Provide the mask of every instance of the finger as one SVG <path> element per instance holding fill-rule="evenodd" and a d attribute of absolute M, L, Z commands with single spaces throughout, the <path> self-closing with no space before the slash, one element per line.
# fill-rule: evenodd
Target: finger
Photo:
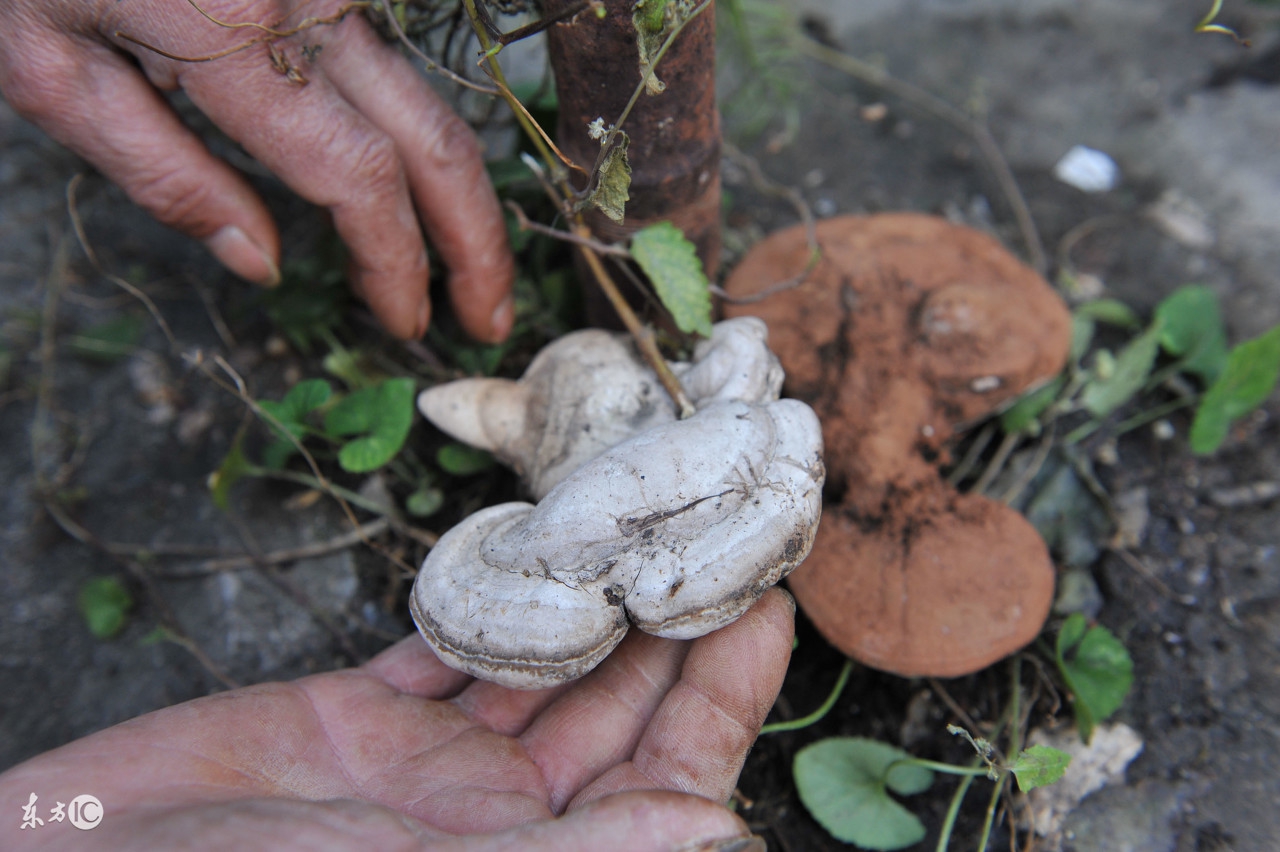
<path fill-rule="evenodd" d="M 476 681 L 451 700 L 460 709 L 473 721 L 495 732 L 508 736 L 517 736 L 525 731 L 531 721 L 562 694 L 574 687 L 570 683 L 550 688 L 535 690 L 514 690 L 484 681 Z"/>
<path fill-rule="evenodd" d="M 559 819 L 532 823 L 487 837 L 456 838 L 431 846 L 435 852 L 558 852 L 595 852 L 606 849 L 612 852 L 666 852 L 676 850 L 732 848 L 734 839 L 750 844 L 750 834 L 745 824 L 725 807 L 697 797 L 658 791 L 624 793 L 601 800 Z M 735 847 L 744 850 L 763 850 L 763 845 Z"/>
<path fill-rule="evenodd" d="M 569 810 L 612 793 L 635 789 L 662 789 L 694 793 L 718 801 L 727 800 L 735 785 L 745 757 L 780 689 L 789 659 L 794 627 L 794 602 L 784 591 L 773 589 L 735 623 L 695 641 L 686 659 L 680 679 L 656 711 L 631 760 L 604 773 L 574 798 Z"/>
<path fill-rule="evenodd" d="M 435 849 L 431 842 L 442 834 L 389 809 L 356 801 L 342 800 L 307 802 L 279 798 L 238 800 L 214 803 L 205 802 L 157 812 L 155 806 L 122 812 L 104 795 L 107 813 L 93 833 L 94 848 L 120 850 L 190 849 L 323 849 L 329 852 L 366 852 L 370 850 L 410 850 Z M 36 837 L 34 832 L 22 832 L 36 839 L 31 848 L 41 848 L 49 839 Z"/>
<path fill-rule="evenodd" d="M 433 653 L 417 633 L 406 637 L 369 660 L 362 668 L 403 694 L 434 700 L 444 700 L 456 695 L 472 682 L 472 678 L 447 666 Z"/>
<path fill-rule="evenodd" d="M 39 42 L 38 47 L 7 58 L 0 69 L 0 85 L 11 104 L 61 143 L 88 160 L 158 220 L 204 242 L 225 266 L 243 278 L 266 285 L 278 283 L 279 237 L 266 207 L 240 175 L 213 156 L 182 123 L 153 87 L 121 57 L 102 46 L 74 41 L 60 34 L 45 36 L 28 33 L 26 38 Z"/>
<path fill-rule="evenodd" d="M 464 328 L 475 338 L 495 343 L 507 337 L 513 320 L 511 291 L 514 269 L 501 208 L 485 170 L 480 148 L 474 133 L 392 47 L 381 42 L 364 22 L 354 19 L 342 26 L 341 45 L 322 53 L 320 61 L 339 92 L 393 139 L 404 163 L 416 205 L 434 245 L 450 271 L 449 286 L 455 310 Z"/>
<path fill-rule="evenodd" d="M 662 639 L 633 630 L 604 662 L 531 724 L 520 740 L 548 783 L 552 811 L 559 814 L 583 786 L 611 767 L 629 759 L 653 715 L 677 679 L 691 643 Z"/>
<path fill-rule="evenodd" d="M 205 114 L 304 199 L 330 209 L 335 227 L 348 248 L 357 287 L 386 329 L 397 337 L 408 338 L 424 333 L 429 315 L 426 293 L 428 269 L 425 248 L 398 153 L 392 140 L 351 106 L 322 74 L 313 74 L 305 87 L 294 84 L 272 68 L 266 45 L 257 45 L 214 62 L 178 65 L 173 77 Z"/>

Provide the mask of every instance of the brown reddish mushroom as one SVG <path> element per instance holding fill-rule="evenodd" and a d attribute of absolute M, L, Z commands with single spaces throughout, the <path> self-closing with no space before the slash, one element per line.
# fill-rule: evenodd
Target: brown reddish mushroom
<path fill-rule="evenodd" d="M 866 665 L 907 676 L 957 676 L 979 670 L 1030 642 L 1044 625 L 1053 595 L 1054 569 L 1043 540 L 1020 514 L 991 499 L 959 493 L 943 481 L 936 466 L 956 432 L 1058 372 L 1064 365 L 1070 342 L 1070 316 L 1062 302 L 1039 276 L 982 233 L 919 213 L 829 219 L 816 226 L 823 257 L 801 284 L 750 304 L 727 305 L 726 316 L 756 315 L 768 322 L 771 343 L 787 375 L 787 393 L 811 404 L 822 420 L 830 497 L 811 555 L 789 581 L 800 605 L 828 640 Z M 731 275 L 725 288 L 732 297 L 748 297 L 802 273 L 811 255 L 803 227 L 776 232 L 754 248 Z"/>

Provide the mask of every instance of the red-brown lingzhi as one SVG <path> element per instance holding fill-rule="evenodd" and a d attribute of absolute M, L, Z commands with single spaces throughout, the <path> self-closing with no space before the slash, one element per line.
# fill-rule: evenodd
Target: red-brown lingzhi
<path fill-rule="evenodd" d="M 1041 277 L 985 234 L 918 213 L 832 218 L 816 226 L 823 259 L 801 284 L 753 304 L 725 306 L 726 316 L 753 314 L 767 320 L 771 344 L 787 372 L 786 393 L 811 404 L 822 420 L 828 472 L 828 500 L 812 554 L 789 581 L 799 603 L 825 637 L 849 655 L 870 666 L 906 676 L 957 676 L 979 670 L 1033 640 L 1048 615 L 1054 584 L 1054 568 L 1042 539 L 1021 515 L 993 499 L 959 493 L 942 479 L 937 466 L 957 432 L 1063 368 L 1070 346 L 1070 316 L 1064 304 Z M 750 251 L 725 285 L 731 296 L 748 296 L 803 272 L 810 253 L 804 229 L 798 226 L 771 235 Z"/>

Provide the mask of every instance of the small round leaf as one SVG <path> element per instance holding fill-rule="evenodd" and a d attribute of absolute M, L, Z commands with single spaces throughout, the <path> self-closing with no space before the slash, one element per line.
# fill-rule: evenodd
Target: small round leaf
<path fill-rule="evenodd" d="M 891 798 L 886 789 L 890 787 L 903 795 L 921 792 L 932 784 L 932 771 L 898 762 L 910 757 L 906 752 L 878 741 L 856 737 L 822 739 L 801 750 L 794 759 L 793 772 L 800 798 L 812 815 L 834 838 L 873 850 L 893 850 L 905 848 L 923 839 L 926 830 L 920 820 Z"/>

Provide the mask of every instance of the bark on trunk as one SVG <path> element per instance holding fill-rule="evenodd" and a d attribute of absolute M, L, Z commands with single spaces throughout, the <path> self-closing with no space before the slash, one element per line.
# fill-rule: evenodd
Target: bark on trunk
<path fill-rule="evenodd" d="M 720 253 L 720 130 L 715 98 L 715 15 L 714 2 L 684 28 L 658 65 L 656 74 L 666 85 L 665 93 L 642 95 L 622 128 L 632 140 L 628 153 L 633 175 L 624 223 L 619 225 L 593 209 L 587 222 L 602 240 L 617 241 L 649 224 L 664 220 L 673 222 L 695 244 L 710 277 L 716 274 Z M 605 0 L 607 15 L 602 21 L 589 10 L 548 29 L 548 46 L 559 98 L 558 143 L 565 154 L 588 170 L 595 162 L 601 146 L 587 134 L 589 122 L 602 117 L 606 126 L 616 121 L 641 79 L 632 0 Z M 571 5 L 574 0 L 542 0 L 543 13 L 549 16 Z M 587 180 L 576 175 L 580 189 Z"/>

